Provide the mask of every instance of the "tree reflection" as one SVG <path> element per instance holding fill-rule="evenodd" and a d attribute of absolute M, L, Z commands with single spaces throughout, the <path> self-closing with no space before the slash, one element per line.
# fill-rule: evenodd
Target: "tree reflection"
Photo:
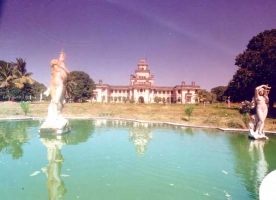
<path fill-rule="evenodd" d="M 38 121 L 28 120 L 17 121 L 13 120 L 11 121 L 0 121 L 0 150 L 3 154 L 12 155 L 13 160 L 14 159 L 18 159 L 22 157 L 24 153 L 23 148 L 22 149 L 23 144 L 27 143 L 28 141 L 31 137 L 30 133 L 28 132 L 28 128 L 36 124 L 38 124 Z"/>
<path fill-rule="evenodd" d="M 93 135 L 95 126 L 94 125 L 91 120 L 71 120 L 70 122 L 71 130 L 70 134 L 66 137 L 68 146 L 69 145 L 75 145 L 81 142 L 85 142 Z"/>

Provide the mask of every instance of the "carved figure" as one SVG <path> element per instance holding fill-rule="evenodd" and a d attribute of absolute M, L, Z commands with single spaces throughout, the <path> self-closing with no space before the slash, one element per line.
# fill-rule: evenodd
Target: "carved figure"
<path fill-rule="evenodd" d="M 62 115 L 62 109 L 65 101 L 64 98 L 66 85 L 65 85 L 67 78 L 68 74 L 70 73 L 65 66 L 65 53 L 61 51 L 59 59 L 53 59 L 50 64 L 52 69 L 51 75 L 52 74 L 50 85 L 50 86 L 44 94 L 47 96 L 50 94 L 51 96 L 51 100 L 50 104 L 48 108 L 48 115 L 46 120 L 42 125 L 40 130 L 51 128 L 52 129 L 56 129 L 58 133 L 59 132 L 63 132 L 68 129 L 68 120 L 64 119 Z"/>
<path fill-rule="evenodd" d="M 51 62 L 52 72 L 52 76 L 49 90 L 51 97 L 51 101 L 50 105 L 48 109 L 48 118 L 51 118 L 51 120 L 57 119 L 62 116 L 61 115 L 64 102 L 65 87 L 65 83 L 67 78 L 67 75 L 70 73 L 65 66 L 65 53 L 61 51 L 59 59 L 60 60 L 54 59 Z"/>
<path fill-rule="evenodd" d="M 251 116 L 253 123 L 249 124 L 250 129 L 250 133 L 249 136 L 256 138 L 254 139 L 258 139 L 262 138 L 269 139 L 265 136 L 264 131 L 264 123 L 267 116 L 268 110 L 268 104 L 269 100 L 268 95 L 271 88 L 266 85 L 261 85 L 255 88 L 255 94 L 253 100 L 253 105 L 255 106 L 256 114 L 254 113 L 251 114 Z"/>

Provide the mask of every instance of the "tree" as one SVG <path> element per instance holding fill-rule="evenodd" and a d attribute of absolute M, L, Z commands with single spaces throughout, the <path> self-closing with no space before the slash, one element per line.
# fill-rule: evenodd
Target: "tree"
<path fill-rule="evenodd" d="M 185 111 L 184 109 L 186 115 L 188 116 L 188 120 L 190 121 L 190 118 L 195 107 L 193 106 L 195 105 L 187 105 L 189 106 L 185 107 Z"/>
<path fill-rule="evenodd" d="M 216 87 L 211 89 L 211 93 L 216 95 L 216 100 L 220 102 L 225 101 L 227 97 L 227 96 L 224 95 L 225 92 L 227 88 L 226 86 L 218 86 Z"/>
<path fill-rule="evenodd" d="M 276 99 L 276 54 L 276 28 L 271 30 L 267 30 L 258 34 L 258 35 L 253 37 L 249 42 L 245 51 L 237 56 L 235 63 L 238 67 L 238 69 L 229 83 L 227 89 L 225 93 L 227 96 L 231 96 L 232 101 L 236 101 L 251 100 L 254 95 L 254 89 L 259 85 L 263 84 L 267 84 L 272 87 L 270 94 L 270 108 L 272 108 L 274 103 Z"/>
<path fill-rule="evenodd" d="M 7 63 L 3 61 L 1 61 L 0 70 L 0 86 L 1 88 L 5 88 L 6 92 L 6 96 L 7 94 L 9 101 L 10 99 L 10 90 L 14 85 L 15 71 L 13 67 L 12 67 L 10 63 Z"/>
<path fill-rule="evenodd" d="M 202 102 L 209 102 L 211 103 L 215 101 L 216 97 L 216 95 L 211 93 L 204 89 L 200 90 L 198 93 L 199 101 Z"/>
<path fill-rule="evenodd" d="M 24 93 L 25 93 L 30 90 L 30 86 L 34 81 L 31 77 L 32 73 L 31 72 L 27 72 L 26 63 L 22 58 L 18 58 L 20 59 L 16 59 L 18 63 L 8 63 L 4 61 L 0 61 L 0 87 L 5 88 L 6 90 L 6 94 L 10 100 L 11 94 L 15 96 L 21 96 L 21 100 L 24 99 Z M 19 90 L 15 89 L 18 88 Z"/>
<path fill-rule="evenodd" d="M 36 98 L 36 99 L 40 99 L 41 92 L 43 94 L 47 89 L 47 87 L 43 84 L 36 81 L 34 81 L 34 82 L 31 86 L 30 84 L 31 90 L 29 94 L 27 93 L 24 95 L 30 95 L 30 94 Z"/>
<path fill-rule="evenodd" d="M 80 100 L 81 102 L 84 100 L 90 99 L 90 98 L 92 95 L 94 88 L 95 90 L 95 85 L 93 80 L 90 78 L 88 74 L 82 71 L 72 71 L 68 76 L 68 81 L 66 82 L 73 82 L 76 84 L 72 84 L 72 86 L 70 94 L 74 101 L 76 101 Z"/>
<path fill-rule="evenodd" d="M 32 84 L 34 83 L 34 79 L 31 77 L 32 73 L 33 72 L 27 72 L 26 63 L 22 58 L 16 58 L 17 62 L 14 67 L 14 75 L 15 81 L 14 79 L 15 87 L 22 89 L 27 84 L 33 85 Z"/>
<path fill-rule="evenodd" d="M 68 78 L 67 79 L 65 87 L 65 98 L 69 98 L 70 100 L 73 99 L 72 97 L 74 89 L 77 87 L 77 83 L 72 79 Z"/>

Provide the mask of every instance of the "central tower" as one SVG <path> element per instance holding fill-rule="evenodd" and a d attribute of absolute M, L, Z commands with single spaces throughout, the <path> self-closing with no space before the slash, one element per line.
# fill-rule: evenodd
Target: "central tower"
<path fill-rule="evenodd" d="M 150 70 L 148 69 L 148 65 L 146 61 L 147 60 L 140 60 L 138 64 L 138 69 L 135 70 L 135 75 L 131 75 L 130 80 L 130 85 L 133 86 L 144 86 L 149 87 L 153 86 L 154 82 L 154 76 L 152 75 L 150 75 Z"/>

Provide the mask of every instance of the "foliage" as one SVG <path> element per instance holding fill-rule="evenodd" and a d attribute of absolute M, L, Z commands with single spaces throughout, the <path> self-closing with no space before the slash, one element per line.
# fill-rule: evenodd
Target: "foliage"
<path fill-rule="evenodd" d="M 216 87 L 211 89 L 211 93 L 216 95 L 216 101 L 220 102 L 225 101 L 226 101 L 227 97 L 227 96 L 224 95 L 225 90 L 226 92 L 227 87 L 225 86 L 218 86 Z"/>
<path fill-rule="evenodd" d="M 29 132 L 27 131 L 27 127 L 29 127 L 34 124 L 39 123 L 33 120 L 29 121 L 29 120 L 16 121 L 10 120 L 12 121 L 2 121 L 4 122 L 0 124 L 0 151 L 7 155 L 11 155 L 13 160 L 14 159 L 18 159 L 22 157 L 24 153 L 24 149 L 23 147 L 29 140 L 31 138 Z"/>
<path fill-rule="evenodd" d="M 93 80 L 90 78 L 88 74 L 82 71 L 72 71 L 68 76 L 67 82 L 68 84 L 71 83 L 70 88 L 70 90 L 68 91 L 70 98 L 74 100 L 75 102 L 78 101 L 88 100 L 92 95 L 94 88 L 95 90 L 95 85 Z"/>
<path fill-rule="evenodd" d="M 20 89 L 25 88 L 23 87 L 27 84 L 31 85 L 35 82 L 34 81 L 31 77 L 32 73 L 31 72 L 27 72 L 26 63 L 22 58 L 16 59 L 17 61 L 17 63 L 13 66 L 14 70 L 14 83 L 15 87 L 19 88 Z"/>
<path fill-rule="evenodd" d="M 213 103 L 216 99 L 216 95 L 211 93 L 204 89 L 203 89 L 199 91 L 198 92 L 197 96 L 199 97 L 199 101 L 203 103 L 204 102 L 208 102 Z"/>
<path fill-rule="evenodd" d="M 27 73 L 26 62 L 22 58 L 18 58 L 16 63 L 8 63 L 4 61 L 0 61 L 0 87 L 5 89 L 6 90 L 4 95 L 2 95 L 2 99 L 4 99 L 3 96 L 7 96 L 10 100 L 11 96 L 16 97 L 20 97 L 22 101 L 25 97 L 26 93 L 31 94 L 30 91 L 31 86 L 34 82 L 34 81 L 31 77 L 32 73 L 28 72 Z"/>
<path fill-rule="evenodd" d="M 157 103 L 159 103 L 161 98 L 160 98 L 157 96 L 154 97 L 154 102 Z"/>
<path fill-rule="evenodd" d="M 35 82 L 31 85 L 31 89 L 29 94 L 27 92 L 26 95 L 31 95 L 30 94 L 36 98 L 36 99 L 40 99 L 41 92 L 43 94 L 47 89 L 47 87 L 43 84 L 36 81 L 33 81 Z M 26 87 L 29 86 L 28 83 Z M 46 97 L 44 96 L 44 94 L 42 98 Z"/>
<path fill-rule="evenodd" d="M 253 37 L 249 42 L 245 51 L 237 56 L 235 64 L 238 68 L 231 81 L 229 82 L 228 87 L 225 93 L 227 96 L 231 96 L 231 100 L 235 102 L 244 100 L 245 99 L 251 99 L 254 94 L 254 89 L 259 85 L 263 84 L 267 84 L 272 87 L 270 94 L 270 106 L 271 108 L 276 99 L 276 91 L 272 88 L 276 88 L 276 32 L 276 28 L 271 30 L 267 30 L 258 34 L 258 35 Z"/>
<path fill-rule="evenodd" d="M 29 111 L 29 103 L 25 102 L 20 102 L 20 106 L 23 111 L 25 115 L 26 116 Z"/>
<path fill-rule="evenodd" d="M 240 114 L 246 114 L 247 113 L 248 115 L 253 107 L 253 103 L 248 101 L 244 101 L 242 105 L 239 109 Z"/>
<path fill-rule="evenodd" d="M 185 107 L 185 112 L 186 116 L 188 116 L 189 121 L 192 114 L 195 107 L 194 105 L 189 105 Z"/>
<path fill-rule="evenodd" d="M 10 100 L 10 89 L 14 86 L 15 72 L 14 68 L 12 67 L 10 63 L 7 63 L 3 61 L 1 63 L 2 65 L 0 67 L 0 86 L 1 88 L 5 88 L 6 92 L 6 94 Z"/>
<path fill-rule="evenodd" d="M 249 121 L 249 115 L 252 111 L 252 109 L 256 109 L 254 107 L 254 103 L 251 101 L 252 102 L 248 101 L 244 101 L 242 105 L 239 109 L 239 112 L 241 115 L 242 120 L 246 126 L 248 125 Z"/>

